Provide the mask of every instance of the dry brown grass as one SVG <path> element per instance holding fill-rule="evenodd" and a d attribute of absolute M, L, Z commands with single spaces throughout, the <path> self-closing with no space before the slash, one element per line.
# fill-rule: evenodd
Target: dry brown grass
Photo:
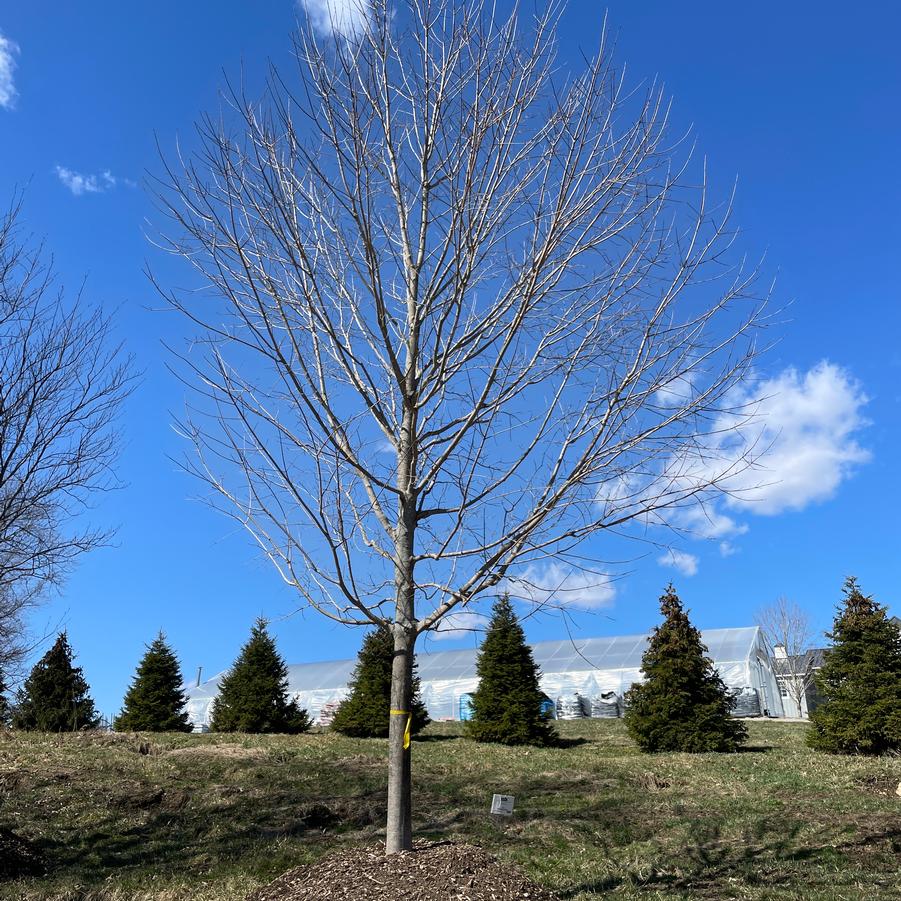
<path fill-rule="evenodd" d="M 456 724 L 434 724 L 414 746 L 417 831 L 422 837 L 473 842 L 517 864 L 541 884 L 574 901 L 610 894 L 616 898 L 797 899 L 827 901 L 901 898 L 901 799 L 893 792 L 901 778 L 901 760 L 828 757 L 803 747 L 803 724 L 751 723 L 751 751 L 734 755 L 639 755 L 616 720 L 563 724 L 567 747 L 546 749 L 479 746 L 461 737 Z M 47 875 L 0 883 L 0 898 L 21 901 L 183 901 L 235 901 L 294 866 L 319 859 L 334 850 L 377 842 L 384 814 L 384 742 L 315 734 L 296 737 L 212 736 L 3 736 L 0 741 L 0 823 L 30 841 L 47 866 Z M 492 819 L 486 809 L 495 790 L 516 795 L 517 810 L 511 821 Z"/>

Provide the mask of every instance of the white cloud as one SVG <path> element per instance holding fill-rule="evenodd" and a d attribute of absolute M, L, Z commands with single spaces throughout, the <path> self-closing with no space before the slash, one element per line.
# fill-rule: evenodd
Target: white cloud
<path fill-rule="evenodd" d="M 521 576 L 507 579 L 500 588 L 508 591 L 512 597 L 542 605 L 561 606 L 585 609 L 594 609 L 610 606 L 614 600 L 617 591 L 608 575 L 566 568 L 556 563 L 551 563 L 542 568 L 535 565 L 529 566 Z"/>
<path fill-rule="evenodd" d="M 365 32 L 370 22 L 371 8 L 369 0 L 299 0 L 299 4 L 306 12 L 315 30 L 324 35 L 333 34 L 340 37 L 352 39 Z"/>
<path fill-rule="evenodd" d="M 0 33 L 0 107 L 10 110 L 14 107 L 17 94 L 14 82 L 14 73 L 16 66 L 15 58 L 19 51 L 18 45 Z"/>
<path fill-rule="evenodd" d="M 747 510 L 762 515 L 773 515 L 790 510 L 802 510 L 810 504 L 830 499 L 858 465 L 868 462 L 872 455 L 858 443 L 857 435 L 867 423 L 862 411 L 868 400 L 859 384 L 848 372 L 824 360 L 804 375 L 791 368 L 738 397 L 738 403 L 747 403 L 754 413 L 754 419 L 733 449 L 735 453 L 759 449 L 762 455 L 754 467 L 738 473 L 728 480 L 729 495 L 725 504 L 734 511 Z"/>
<path fill-rule="evenodd" d="M 489 616 L 470 610 L 462 610 L 448 613 L 429 634 L 434 640 L 453 640 L 466 637 L 475 632 L 484 632 L 489 620 Z"/>
<path fill-rule="evenodd" d="M 677 376 L 655 392 L 654 401 L 662 407 L 679 407 L 685 405 L 691 400 L 694 393 L 694 385 L 698 373 L 691 370 L 682 375 Z"/>
<path fill-rule="evenodd" d="M 868 400 L 859 383 L 844 369 L 825 360 L 804 373 L 790 367 L 772 378 L 745 383 L 725 401 L 731 411 L 714 418 L 704 448 L 686 448 L 666 458 L 657 470 L 639 475 L 637 471 L 612 479 L 598 488 L 596 499 L 609 519 L 653 505 L 657 499 L 673 498 L 673 506 L 640 516 L 637 523 L 644 526 L 663 525 L 676 528 L 692 537 L 718 541 L 724 557 L 735 550 L 730 541 L 748 531 L 748 514 L 768 516 L 800 510 L 833 497 L 839 488 L 872 455 L 860 444 L 859 435 L 868 423 L 862 413 Z M 721 491 L 708 488 L 715 483 Z"/>
<path fill-rule="evenodd" d="M 595 500 L 611 516 L 622 509 L 641 504 L 646 492 L 646 481 L 633 474 L 617 474 L 601 483 L 596 487 Z"/>
<path fill-rule="evenodd" d="M 695 575 L 698 570 L 698 558 L 692 554 L 674 549 L 669 549 L 666 553 L 659 557 L 657 562 L 663 566 L 674 568 L 684 575 L 690 577 Z"/>
<path fill-rule="evenodd" d="M 738 536 L 748 531 L 748 526 L 717 509 L 714 502 L 700 502 L 679 511 L 677 518 L 679 527 L 692 537 L 712 540 Z"/>
<path fill-rule="evenodd" d="M 61 183 L 75 196 L 79 196 L 89 193 L 101 193 L 111 190 L 121 183 L 130 187 L 134 187 L 134 182 L 114 176 L 108 169 L 96 174 L 86 174 L 79 173 L 57 164 L 54 170 Z"/>

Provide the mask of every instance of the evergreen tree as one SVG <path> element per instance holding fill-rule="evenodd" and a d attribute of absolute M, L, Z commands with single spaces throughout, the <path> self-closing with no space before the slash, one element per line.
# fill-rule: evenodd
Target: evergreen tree
<path fill-rule="evenodd" d="M 281 733 L 295 734 L 309 730 L 310 722 L 306 710 L 300 709 L 294 700 L 288 700 L 287 666 L 277 650 L 273 639 L 268 633 L 266 619 L 257 620 L 237 660 L 220 683 L 219 693 L 212 706 L 211 729 L 218 732 Z"/>
<path fill-rule="evenodd" d="M 844 602 L 837 612 L 832 632 L 827 634 L 834 644 L 826 653 L 823 666 L 816 676 L 817 688 L 823 699 L 810 716 L 812 726 L 806 739 L 811 747 L 834 753 L 856 753 L 877 754 L 901 750 L 901 633 L 887 617 L 885 608 L 860 591 L 856 578 L 847 578 L 844 587 Z"/>
<path fill-rule="evenodd" d="M 556 736 L 549 718 L 542 711 L 544 696 L 539 687 L 540 671 L 525 640 L 524 632 L 518 621 L 508 595 L 506 594 L 496 600 L 488 629 L 481 647 L 476 666 L 479 684 L 472 698 L 472 717 L 467 723 L 467 734 L 477 741 L 516 745 L 545 745 L 555 740 Z"/>
<path fill-rule="evenodd" d="M 81 668 L 73 665 L 74 656 L 65 632 L 61 632 L 53 646 L 34 667 L 17 697 L 17 703 L 13 718 L 13 727 L 21 729 L 52 732 L 73 731 L 86 728 L 98 728 L 100 718 L 88 693 L 89 689 Z"/>
<path fill-rule="evenodd" d="M 6 684 L 4 675 L 2 670 L 0 670 L 0 728 L 6 728 L 11 724 L 12 714 L 12 709 L 7 695 L 8 687 Z"/>
<path fill-rule="evenodd" d="M 660 599 L 664 622 L 654 630 L 642 660 L 645 681 L 632 687 L 626 697 L 627 709 L 625 720 L 629 732 L 643 752 L 673 751 L 690 752 L 734 752 L 746 738 L 747 730 L 743 723 L 731 717 L 733 702 L 725 685 L 708 657 L 699 632 L 691 623 L 672 585 Z"/>
<path fill-rule="evenodd" d="M 185 706 L 188 698 L 182 690 L 183 679 L 178 661 L 161 631 L 155 640 L 148 646 L 125 697 L 122 713 L 114 720 L 115 731 L 180 732 L 192 732 Z"/>
<path fill-rule="evenodd" d="M 366 738 L 386 738 L 389 733 L 391 676 L 394 652 L 394 640 L 390 627 L 382 625 L 365 636 L 358 657 L 358 661 L 351 679 L 349 695 L 338 707 L 331 725 L 332 729 L 348 736 Z M 427 710 L 419 696 L 420 681 L 416 675 L 414 661 L 413 696 L 410 725 L 411 734 L 417 734 L 430 722 Z"/>

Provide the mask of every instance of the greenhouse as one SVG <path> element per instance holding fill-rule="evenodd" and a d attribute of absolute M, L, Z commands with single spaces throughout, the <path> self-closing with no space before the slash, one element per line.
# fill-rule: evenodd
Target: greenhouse
<path fill-rule="evenodd" d="M 633 683 L 641 680 L 641 661 L 649 636 L 641 635 L 544 641 L 532 645 L 534 657 L 541 670 L 541 688 L 554 703 L 559 716 L 607 716 L 621 713 L 621 698 Z M 758 627 L 704 630 L 701 637 L 723 681 L 736 695 L 736 712 L 742 715 L 783 716 L 781 697 L 770 654 Z M 477 652 L 476 648 L 416 654 L 422 698 L 434 720 L 465 718 L 467 697 L 478 685 L 475 668 Z M 328 714 L 345 695 L 356 659 L 289 665 L 288 669 L 289 691 L 316 721 L 328 721 Z M 189 715 L 197 730 L 209 725 L 210 707 L 217 693 L 220 675 L 187 689 Z"/>

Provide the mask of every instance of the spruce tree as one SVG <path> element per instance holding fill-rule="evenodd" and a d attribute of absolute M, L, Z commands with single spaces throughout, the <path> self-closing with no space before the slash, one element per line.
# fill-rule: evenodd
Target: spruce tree
<path fill-rule="evenodd" d="M 494 604 L 491 619 L 478 656 L 476 667 L 479 683 L 472 699 L 472 715 L 466 726 L 467 734 L 477 741 L 516 745 L 545 745 L 553 742 L 556 736 L 549 718 L 542 711 L 544 696 L 539 687 L 540 673 L 508 595 L 504 594 Z"/>
<path fill-rule="evenodd" d="M 382 625 L 365 636 L 358 657 L 358 661 L 351 679 L 348 696 L 338 707 L 331 725 L 333 730 L 349 736 L 363 738 L 386 738 L 389 733 L 391 676 L 394 652 L 394 641 L 390 627 Z M 420 681 L 416 675 L 414 661 L 413 696 L 410 725 L 411 734 L 417 734 L 430 722 L 427 710 L 419 696 Z"/>
<path fill-rule="evenodd" d="M 745 725 L 731 716 L 733 702 L 725 685 L 708 657 L 699 632 L 691 623 L 672 585 L 670 585 L 660 600 L 664 622 L 654 630 L 642 660 L 645 681 L 632 687 L 626 697 L 627 710 L 625 716 L 627 729 L 641 750 L 647 752 L 679 751 L 695 753 L 736 751 L 748 734 Z"/>
<path fill-rule="evenodd" d="M 114 721 L 115 731 L 180 732 L 192 732 L 185 706 L 188 698 L 182 689 L 183 679 L 178 661 L 161 631 L 155 640 L 148 646 L 125 697 L 122 711 Z"/>
<path fill-rule="evenodd" d="M 287 666 L 277 650 L 274 640 L 268 633 L 266 620 L 259 618 L 252 629 L 251 635 L 234 664 L 220 683 L 219 693 L 212 706 L 211 730 L 221 732 L 267 733 L 283 733 L 294 734 L 307 731 L 311 725 L 306 710 L 300 709 L 295 701 L 288 699 Z"/>
<path fill-rule="evenodd" d="M 88 693 L 89 689 L 81 668 L 73 665 L 74 656 L 65 632 L 61 632 L 53 646 L 34 667 L 17 697 L 17 703 L 13 718 L 13 726 L 20 729 L 53 732 L 75 731 L 87 728 L 98 728 L 100 718 Z"/>
<path fill-rule="evenodd" d="M 812 726 L 807 735 L 808 745 L 832 753 L 878 754 L 901 751 L 901 633 L 887 617 L 885 608 L 861 592 L 855 578 L 847 578 L 844 587 L 844 602 L 838 609 L 832 632 L 826 634 L 834 644 L 825 654 L 824 664 L 816 676 L 816 682 L 822 701 L 810 715 Z"/>
<path fill-rule="evenodd" d="M 12 714 L 12 709 L 7 695 L 8 687 L 6 684 L 5 677 L 2 670 L 0 670 L 0 728 L 6 728 L 11 724 Z"/>

